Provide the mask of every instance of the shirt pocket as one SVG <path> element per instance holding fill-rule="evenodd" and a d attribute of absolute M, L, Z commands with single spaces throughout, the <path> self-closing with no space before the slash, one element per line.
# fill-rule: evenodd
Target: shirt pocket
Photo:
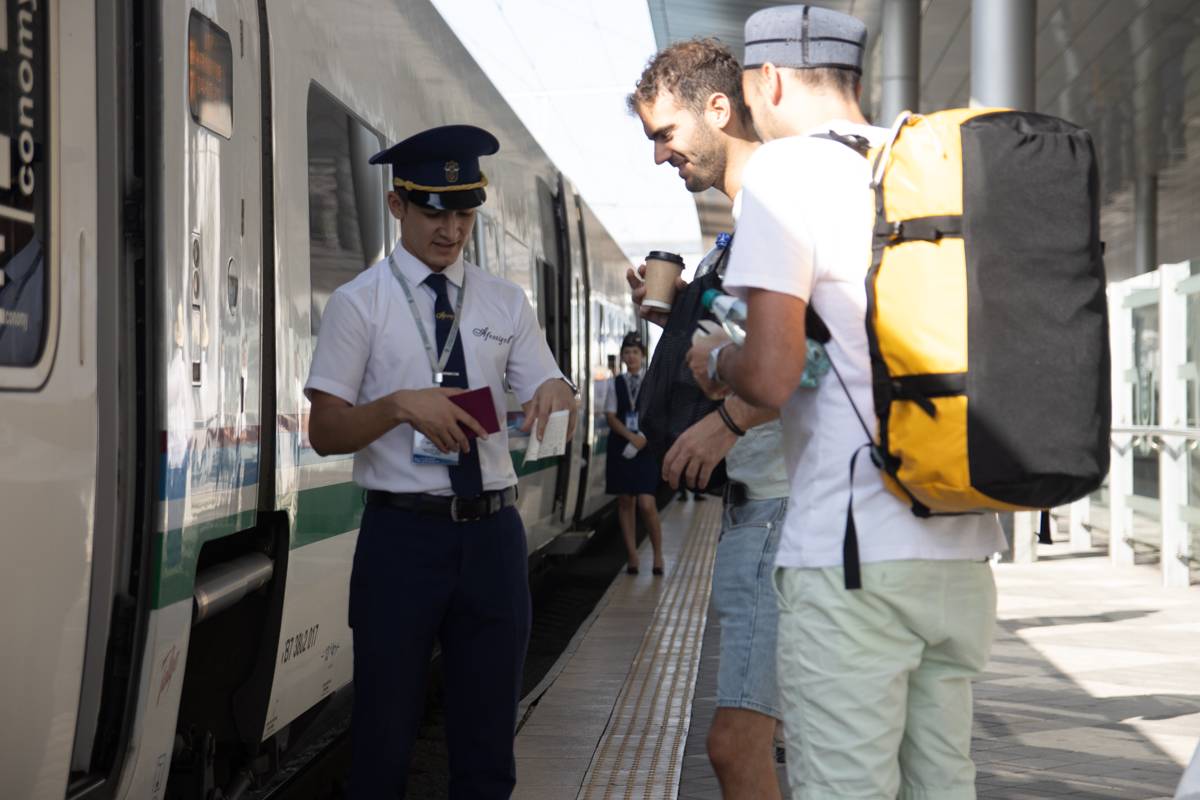
<path fill-rule="evenodd" d="M 389 348 L 385 350 L 375 349 L 368 360 L 364 384 L 364 389 L 368 396 L 368 400 L 374 400 L 401 389 L 419 389 L 433 387 L 432 371 L 424 347 L 417 341 L 406 347 Z"/>

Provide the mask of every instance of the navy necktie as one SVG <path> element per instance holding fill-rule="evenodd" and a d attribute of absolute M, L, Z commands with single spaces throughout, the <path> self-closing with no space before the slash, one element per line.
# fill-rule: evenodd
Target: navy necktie
<path fill-rule="evenodd" d="M 482 481 L 477 442 L 472 440 L 470 453 L 460 453 L 459 465 L 448 467 L 452 488 L 457 497 L 476 497 L 482 494 Z M 426 277 L 425 282 L 436 294 L 434 309 L 436 336 L 436 348 L 438 355 L 443 351 L 454 321 L 455 312 L 450 303 L 447 291 L 447 279 L 443 274 L 435 273 Z M 446 374 L 442 386 L 468 389 L 465 360 L 461 336 L 455 338 L 453 347 L 445 365 Z"/>

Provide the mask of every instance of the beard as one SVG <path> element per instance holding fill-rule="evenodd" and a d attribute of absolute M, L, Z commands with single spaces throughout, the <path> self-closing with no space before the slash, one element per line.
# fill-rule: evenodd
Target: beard
<path fill-rule="evenodd" d="M 706 124 L 702 122 L 696 129 L 699 138 L 694 151 L 688 158 L 691 169 L 691 175 L 685 179 L 685 186 L 691 193 L 699 193 L 713 187 L 722 179 L 726 166 L 726 160 L 724 148 L 717 134 Z"/>

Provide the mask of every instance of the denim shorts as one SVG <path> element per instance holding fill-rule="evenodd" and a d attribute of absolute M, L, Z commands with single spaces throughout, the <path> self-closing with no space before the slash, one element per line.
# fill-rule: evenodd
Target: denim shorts
<path fill-rule="evenodd" d="M 781 715 L 776 674 L 776 638 L 778 611 L 772 575 L 787 504 L 787 498 L 751 500 L 740 506 L 725 508 L 721 537 L 718 545 L 713 576 L 712 600 L 720 622 L 720 654 L 718 676 L 717 706 L 748 709 L 779 719 Z"/>

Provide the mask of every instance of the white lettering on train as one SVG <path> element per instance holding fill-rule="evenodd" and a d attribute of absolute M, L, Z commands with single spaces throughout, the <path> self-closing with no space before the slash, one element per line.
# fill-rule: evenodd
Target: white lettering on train
<path fill-rule="evenodd" d="M 32 164 L 35 156 L 34 123 L 33 117 L 34 101 L 32 96 L 35 88 L 34 54 L 33 45 L 34 34 L 33 27 L 34 15 L 38 10 L 38 0 L 20 0 L 21 9 L 18 13 L 18 35 L 20 62 L 18 69 L 19 86 L 22 94 L 18 100 L 19 122 L 22 129 L 18 137 L 18 150 L 21 162 L 18 172 L 18 181 L 22 194 L 31 197 L 35 188 L 35 177 Z"/>

